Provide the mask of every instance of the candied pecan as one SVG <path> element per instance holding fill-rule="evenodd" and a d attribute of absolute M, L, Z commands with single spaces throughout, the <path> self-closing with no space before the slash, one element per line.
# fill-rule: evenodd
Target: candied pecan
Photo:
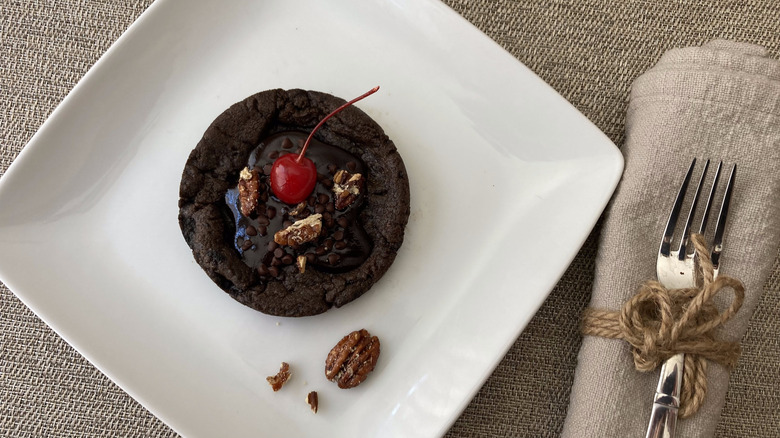
<path fill-rule="evenodd" d="M 351 174 L 345 170 L 338 170 L 333 178 L 334 185 L 333 186 L 335 208 L 341 210 L 352 204 L 357 198 L 361 191 L 363 183 L 363 176 L 359 173 Z"/>
<path fill-rule="evenodd" d="M 312 411 L 312 412 L 316 414 L 318 410 L 318 395 L 316 391 L 311 391 L 306 397 L 306 401 L 309 405 Z"/>
<path fill-rule="evenodd" d="M 269 376 L 266 378 L 268 382 L 271 386 L 274 392 L 280 390 L 284 384 L 288 381 L 291 375 L 289 368 L 289 364 L 282 362 L 279 372 L 274 376 Z"/>
<path fill-rule="evenodd" d="M 298 204 L 289 212 L 289 217 L 296 217 L 300 215 L 305 211 L 307 206 L 306 202 L 302 202 Z"/>
<path fill-rule="evenodd" d="M 353 332 L 344 337 L 328 354 L 325 365 L 325 374 L 328 380 L 335 381 L 339 387 L 345 389 L 355 387 L 365 380 L 367 376 L 375 368 L 380 351 L 380 342 L 376 336 L 371 336 L 367 330 L 363 329 Z"/>
<path fill-rule="evenodd" d="M 260 185 L 259 172 L 254 169 L 250 170 L 245 168 L 240 172 L 238 185 L 239 195 L 239 203 L 241 212 L 245 217 L 249 217 L 257 207 L 260 196 Z"/>
<path fill-rule="evenodd" d="M 295 222 L 283 230 L 277 231 L 274 235 L 274 240 L 278 245 L 297 246 L 316 239 L 320 234 L 322 230 L 322 214 L 315 214 Z"/>

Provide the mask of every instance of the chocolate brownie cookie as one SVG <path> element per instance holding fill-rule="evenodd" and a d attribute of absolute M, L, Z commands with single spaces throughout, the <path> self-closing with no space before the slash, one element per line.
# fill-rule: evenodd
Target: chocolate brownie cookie
<path fill-rule="evenodd" d="M 306 152 L 317 168 L 317 185 L 307 200 L 297 205 L 284 204 L 271 191 L 268 174 L 275 159 L 287 153 L 297 153 L 311 130 L 324 117 L 345 101 L 322 92 L 278 89 L 258 93 L 230 107 L 213 121 L 187 160 L 180 185 L 179 222 L 184 237 L 198 263 L 215 283 L 239 302 L 265 313 L 282 316 L 303 316 L 321 313 L 333 306 L 340 307 L 365 293 L 389 269 L 402 242 L 409 213 L 409 186 L 404 164 L 393 143 L 370 117 L 354 106 L 346 108 L 317 131 Z M 253 193 L 251 199 L 242 197 L 244 193 Z"/>

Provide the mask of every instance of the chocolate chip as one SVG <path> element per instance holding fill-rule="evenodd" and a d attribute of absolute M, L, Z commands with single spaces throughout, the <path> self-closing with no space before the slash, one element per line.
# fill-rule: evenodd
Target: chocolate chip
<path fill-rule="evenodd" d="M 264 264 L 260 264 L 257 268 L 258 273 L 263 276 L 264 276 L 268 275 L 269 271 L 268 267 Z"/>
<path fill-rule="evenodd" d="M 308 264 L 309 263 L 313 263 L 316 259 L 316 255 L 312 253 L 306 253 L 305 256 Z"/>
<path fill-rule="evenodd" d="M 335 206 L 333 203 L 330 203 L 326 204 L 326 211 L 331 212 L 331 213 L 335 212 Z"/>
<path fill-rule="evenodd" d="M 328 250 L 333 247 L 334 241 L 332 238 L 328 238 L 323 242 L 323 246 Z"/>
<path fill-rule="evenodd" d="M 271 261 L 271 268 L 278 267 L 280 264 L 281 266 L 281 260 L 277 258 L 273 258 Z M 274 276 L 276 276 L 275 274 Z"/>
<path fill-rule="evenodd" d="M 279 152 L 277 151 L 273 151 L 267 156 L 271 159 L 275 159 L 279 157 Z"/>
<path fill-rule="evenodd" d="M 276 215 L 276 208 L 272 206 L 269 206 L 266 213 L 269 219 L 273 219 Z"/>
<path fill-rule="evenodd" d="M 289 149 L 293 147 L 294 146 L 292 142 L 289 138 L 285 138 L 282 140 L 281 147 L 284 149 Z"/>
<path fill-rule="evenodd" d="M 327 179 L 322 181 L 322 184 L 329 189 L 332 188 L 333 184 L 333 182 L 331 179 Z"/>
<path fill-rule="evenodd" d="M 340 230 L 339 230 L 333 234 L 333 238 L 336 240 L 340 241 L 344 239 L 344 231 Z"/>
<path fill-rule="evenodd" d="M 332 253 L 328 255 L 328 260 L 329 264 L 334 265 L 338 264 L 340 260 L 341 259 L 339 255 L 334 253 Z"/>
<path fill-rule="evenodd" d="M 318 246 L 315 250 L 315 254 L 319 256 L 323 255 L 328 252 L 327 251 L 326 248 L 322 246 Z"/>
<path fill-rule="evenodd" d="M 326 211 L 322 215 L 322 219 L 325 221 L 331 221 L 332 219 L 332 215 L 331 213 Z"/>
<path fill-rule="evenodd" d="M 268 200 L 268 194 L 267 192 L 263 192 L 262 194 L 261 192 L 260 198 L 263 202 L 267 202 Z"/>
<path fill-rule="evenodd" d="M 281 259 L 282 263 L 289 265 L 293 263 L 294 262 L 294 258 L 289 254 L 285 254 Z"/>
<path fill-rule="evenodd" d="M 285 220 L 283 223 L 283 228 L 287 228 L 291 226 L 293 223 L 293 222 L 289 220 Z"/>
<path fill-rule="evenodd" d="M 262 169 L 263 169 L 263 174 L 267 176 L 270 175 L 272 168 L 272 164 L 270 163 L 265 165 L 264 165 Z"/>
<path fill-rule="evenodd" d="M 310 206 L 314 206 L 316 203 L 316 198 L 314 196 L 310 196 L 307 201 L 307 204 Z"/>
<path fill-rule="evenodd" d="M 338 250 L 342 250 L 346 248 L 347 247 L 347 243 L 345 241 L 341 240 L 339 241 L 338 241 L 334 244 L 334 248 Z"/>
<path fill-rule="evenodd" d="M 257 217 L 257 224 L 266 226 L 270 224 L 270 221 L 268 217 L 262 215 Z"/>
<path fill-rule="evenodd" d="M 332 218 L 325 219 L 324 223 L 327 228 L 332 228 L 335 226 L 335 222 Z"/>
<path fill-rule="evenodd" d="M 355 171 L 357 167 L 357 163 L 353 161 L 350 161 L 346 163 L 347 169 L 349 172 L 353 172 Z"/>
<path fill-rule="evenodd" d="M 275 251 L 279 246 L 275 241 L 270 241 L 268 244 L 268 251 L 271 252 Z"/>
<path fill-rule="evenodd" d="M 317 199 L 318 203 L 322 204 L 326 204 L 329 200 L 329 196 L 327 194 L 321 193 L 317 196 Z"/>
<path fill-rule="evenodd" d="M 274 257 L 279 258 L 283 257 L 285 254 L 284 250 L 281 248 L 276 248 L 273 252 Z"/>
<path fill-rule="evenodd" d="M 257 234 L 257 230 L 253 225 L 252 227 L 251 225 L 247 227 L 245 231 L 248 236 L 256 236 Z"/>
<path fill-rule="evenodd" d="M 248 239 L 243 242 L 242 247 L 241 245 L 242 250 L 246 251 L 250 249 L 253 245 L 253 242 L 250 240 Z"/>
<path fill-rule="evenodd" d="M 271 266 L 268 270 L 269 274 L 275 277 L 277 277 L 278 276 L 280 271 L 279 271 L 278 267 L 274 266 Z"/>
<path fill-rule="evenodd" d="M 331 174 L 335 174 L 338 169 L 338 167 L 334 164 L 329 164 L 327 167 L 329 173 Z"/>
<path fill-rule="evenodd" d="M 317 204 L 315 207 L 315 213 L 324 213 L 326 210 L 326 206 L 322 204 Z"/>
<path fill-rule="evenodd" d="M 343 227 L 341 228 L 346 228 L 349 224 L 349 222 L 347 218 L 342 216 L 343 217 L 339 217 L 337 221 L 339 226 Z"/>
<path fill-rule="evenodd" d="M 257 232 L 262 236 L 265 236 L 267 233 L 267 227 L 264 225 L 259 225 L 258 228 Z M 276 242 L 271 242 L 274 243 Z"/>

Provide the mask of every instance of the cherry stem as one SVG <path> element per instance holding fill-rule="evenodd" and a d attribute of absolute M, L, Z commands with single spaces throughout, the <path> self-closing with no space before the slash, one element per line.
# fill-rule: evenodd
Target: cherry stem
<path fill-rule="evenodd" d="M 360 96 L 342 105 L 333 111 L 321 120 L 315 127 L 311 132 L 306 141 L 299 155 L 296 159 L 296 163 L 300 163 L 301 160 L 304 156 L 306 150 L 315 133 L 325 122 L 338 113 L 347 107 L 365 98 L 379 90 L 380 86 L 377 86 Z"/>

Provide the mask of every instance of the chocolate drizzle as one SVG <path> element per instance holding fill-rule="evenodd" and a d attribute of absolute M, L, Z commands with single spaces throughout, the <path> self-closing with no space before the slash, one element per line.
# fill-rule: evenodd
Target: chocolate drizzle
<path fill-rule="evenodd" d="M 366 260 L 372 249 L 372 243 L 359 221 L 359 215 L 364 206 L 365 198 L 362 194 L 351 204 L 341 211 L 334 207 L 333 176 L 340 168 L 366 176 L 366 166 L 359 158 L 340 148 L 323 143 L 313 139 L 305 154 L 316 164 L 318 181 L 313 192 L 303 206 L 290 205 L 280 201 L 271 192 L 269 174 L 274 160 L 283 154 L 299 152 L 308 134 L 290 131 L 276 134 L 264 139 L 250 154 L 247 166 L 260 171 L 260 201 L 254 212 L 247 217 L 240 213 L 237 187 L 229 189 L 225 196 L 225 202 L 232 212 L 235 223 L 234 247 L 242 256 L 244 263 L 258 271 L 261 276 L 278 278 L 287 275 L 297 275 L 296 259 L 300 255 L 306 256 L 306 269 L 314 269 L 327 272 L 344 272 L 356 268 Z M 323 231 L 317 240 L 296 247 L 280 246 L 274 242 L 274 233 L 307 216 L 316 213 L 322 214 Z"/>

